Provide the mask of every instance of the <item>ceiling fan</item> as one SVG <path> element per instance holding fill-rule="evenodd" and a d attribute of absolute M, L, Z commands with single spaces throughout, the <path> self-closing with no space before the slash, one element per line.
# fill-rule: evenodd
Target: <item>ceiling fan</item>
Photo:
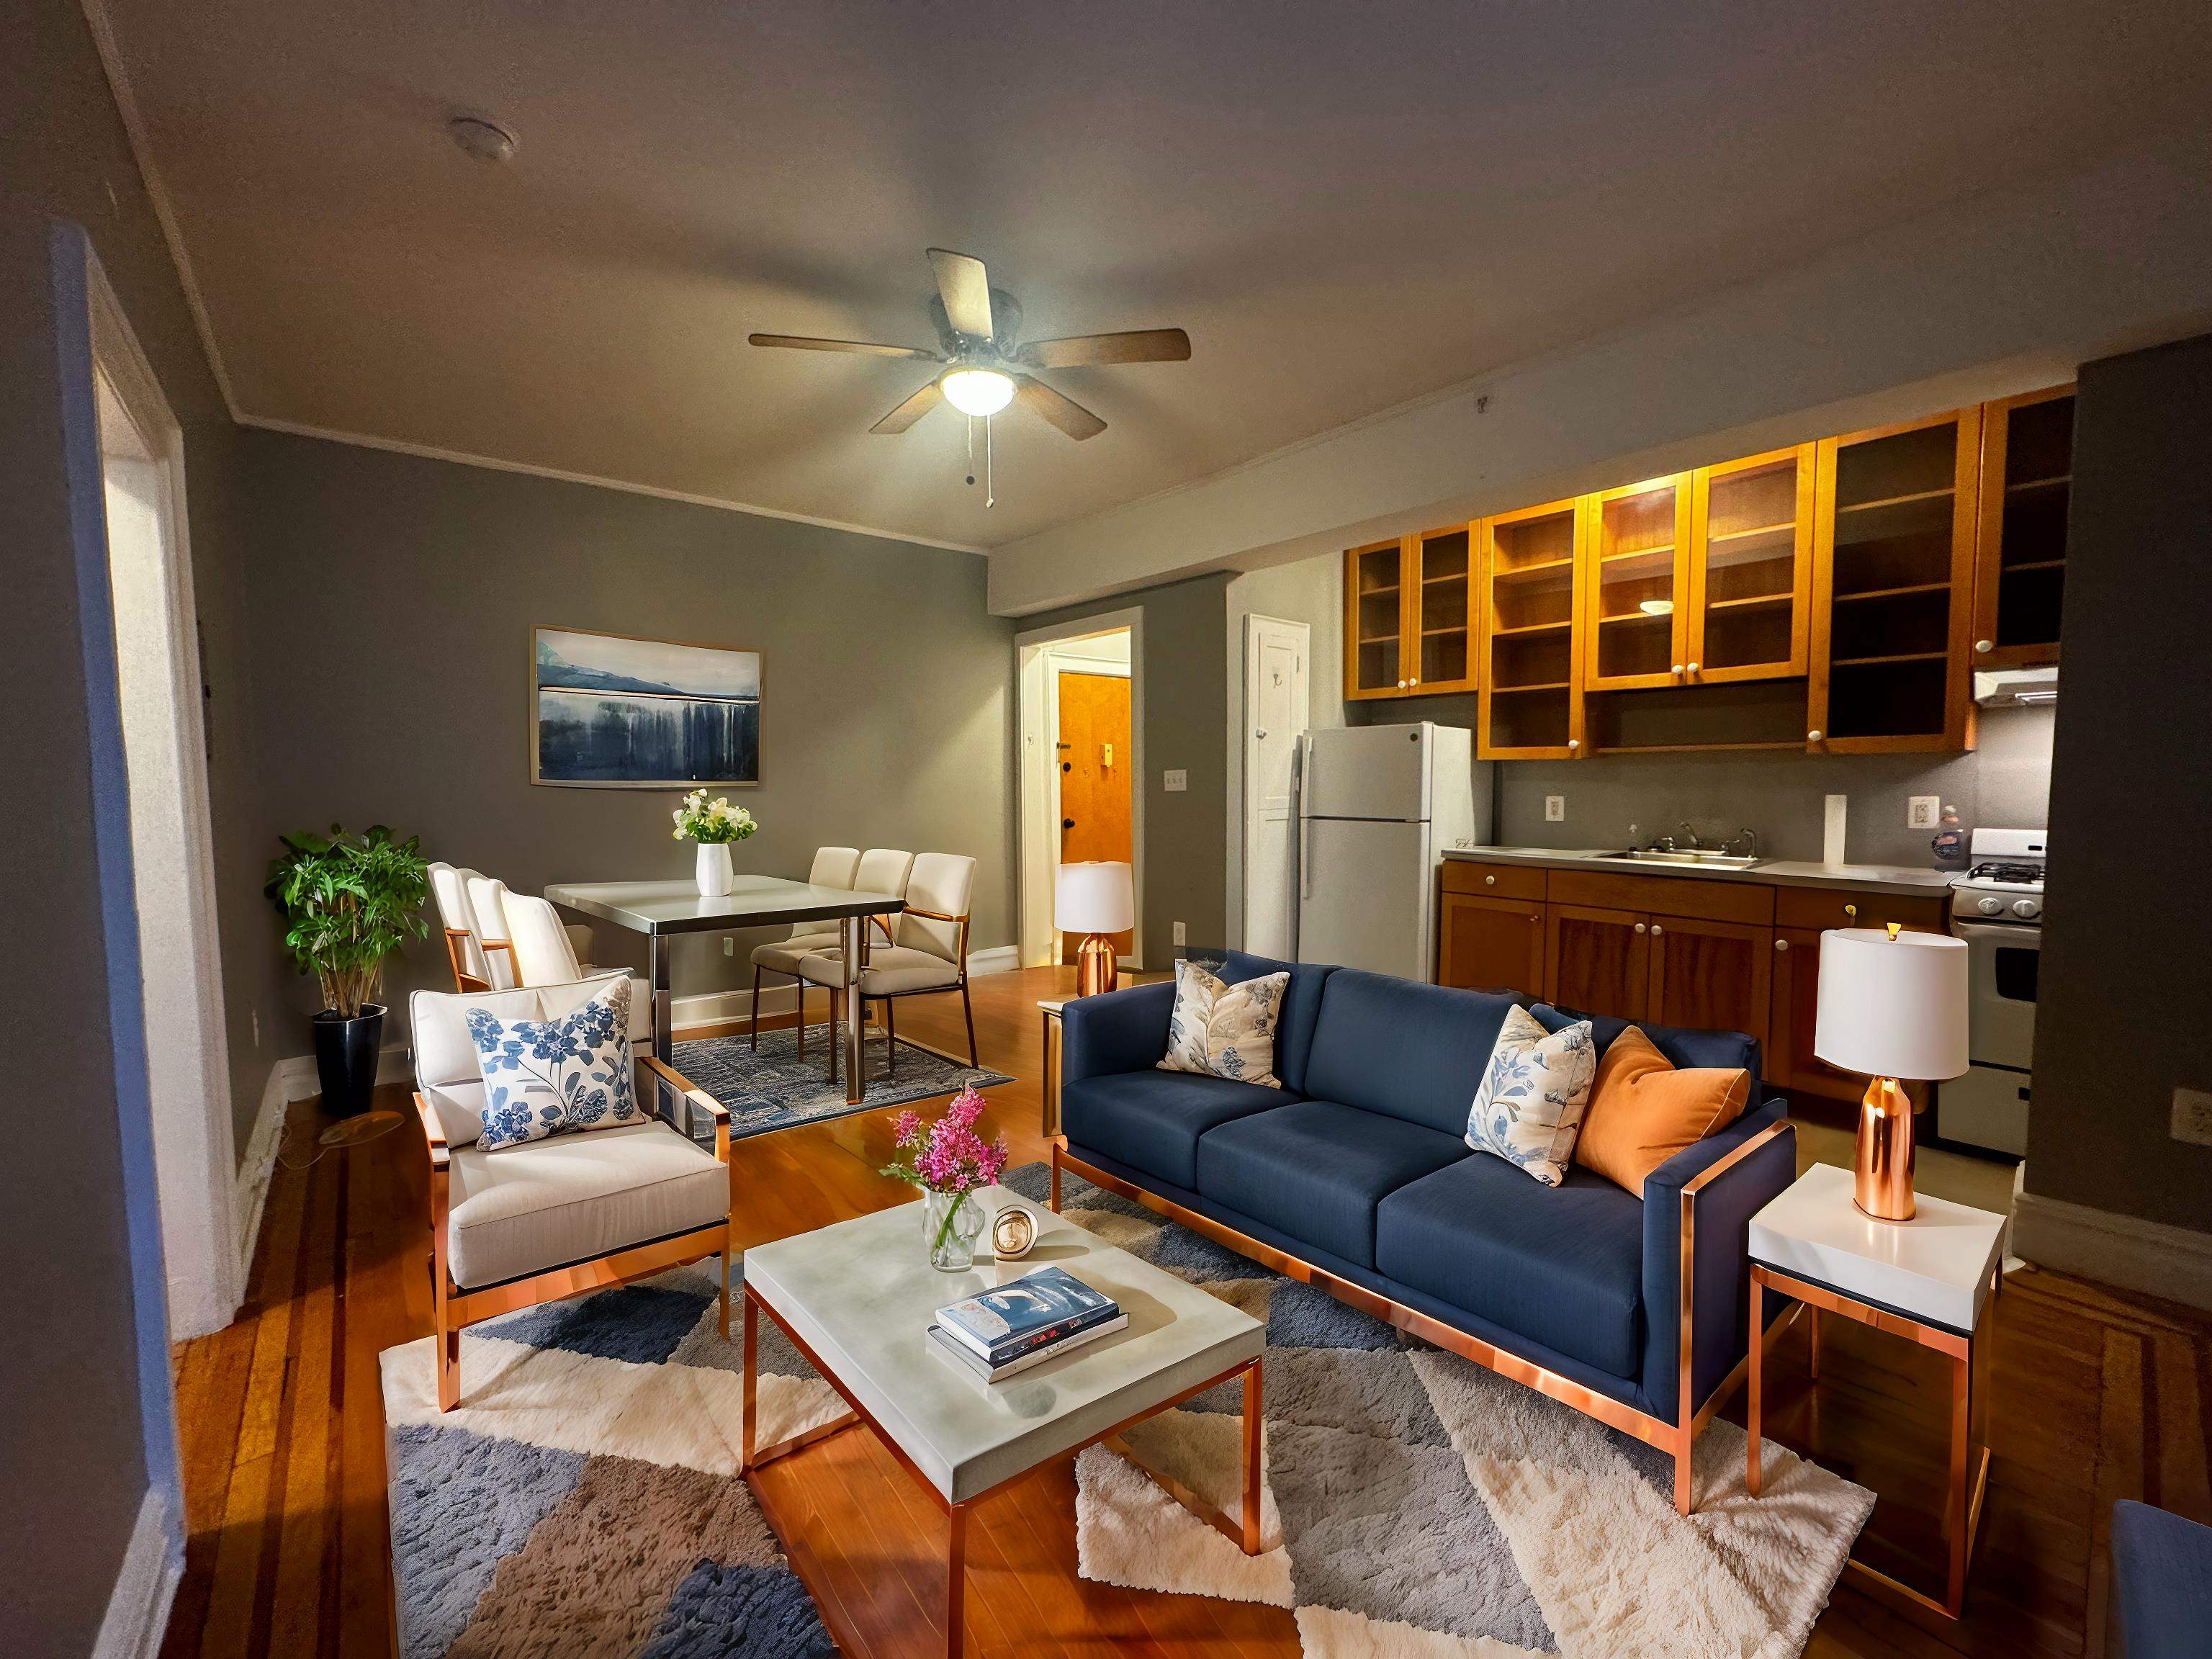
<path fill-rule="evenodd" d="M 906 346 L 756 332 L 747 337 L 754 346 L 874 355 L 943 364 L 943 369 L 871 427 L 872 433 L 902 434 L 942 399 L 966 416 L 987 419 L 1018 401 L 1073 440 L 1086 440 L 1105 429 L 1106 422 L 1026 371 L 1076 367 L 1188 360 L 1189 339 L 1182 329 L 1152 329 L 1024 342 L 1020 337 L 1021 308 L 1010 294 L 990 286 L 984 263 L 971 256 L 933 247 L 927 251 L 939 290 L 930 308 L 941 347 L 935 351 Z"/>

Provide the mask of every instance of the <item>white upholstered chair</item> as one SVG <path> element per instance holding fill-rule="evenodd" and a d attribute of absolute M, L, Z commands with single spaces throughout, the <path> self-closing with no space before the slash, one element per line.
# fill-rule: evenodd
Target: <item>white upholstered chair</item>
<path fill-rule="evenodd" d="M 834 947 L 837 942 L 836 923 L 817 921 L 795 924 L 787 939 L 761 945 L 751 952 L 753 975 L 750 1010 L 750 1046 L 757 1051 L 763 974 L 793 979 L 797 986 L 799 1055 L 804 1053 L 805 985 L 798 974 L 798 963 L 815 950 Z M 859 848 L 827 847 L 817 849 L 807 878 L 811 884 L 851 891 L 863 885 L 855 880 L 863 856 Z M 910 861 L 910 854 L 896 854 L 899 858 Z"/>
<path fill-rule="evenodd" d="M 430 1266 L 439 1407 L 449 1411 L 459 1403 L 459 1333 L 467 1325 L 530 1306 L 650 1276 L 708 1256 L 720 1256 L 720 1330 L 727 1339 L 732 1199 L 726 1109 L 642 1048 L 633 1049 L 641 1121 L 606 1129 L 556 1133 L 542 1140 L 489 1152 L 478 1149 L 485 1086 L 465 1016 L 481 1007 L 504 1019 L 556 1018 L 580 1006 L 617 975 L 607 974 L 568 984 L 465 994 L 416 991 L 410 1000 L 417 1106 L 430 1161 Z M 711 1127 L 711 1147 L 693 1135 Z"/>
<path fill-rule="evenodd" d="M 799 1057 L 804 1057 L 807 981 L 799 969 L 805 958 L 821 951 L 835 951 L 839 942 L 836 925 L 803 924 L 802 929 L 815 935 L 800 949 L 798 938 L 762 947 L 755 952 L 756 963 L 792 976 L 796 982 Z M 899 849 L 872 848 L 860 854 L 849 890 L 903 895 L 915 857 L 913 854 Z M 871 915 L 864 925 L 864 934 L 887 944 L 892 940 L 891 925 L 884 915 Z M 830 1014 L 830 1041 L 836 1042 L 836 1016 L 834 1006 Z M 773 959 L 763 961 L 763 951 L 773 953 Z"/>
<path fill-rule="evenodd" d="M 574 945 L 574 928 L 562 923 L 552 904 L 543 898 L 518 894 L 501 887 L 501 896 L 514 965 L 522 988 L 536 988 L 570 984 L 598 975 L 600 970 L 579 961 Z M 629 1034 L 634 1041 L 649 1040 L 653 1033 L 653 1001 L 649 986 L 640 977 L 633 975 Z"/>
<path fill-rule="evenodd" d="M 890 945 L 873 945 L 866 951 L 856 989 L 859 1006 L 848 1012 L 848 1018 L 863 1018 L 869 1001 L 881 1003 L 886 1028 L 890 1072 L 896 1075 L 896 1000 L 908 996 L 959 993 L 968 1033 L 970 1066 L 978 1064 L 966 965 L 970 906 L 977 860 L 963 855 L 931 853 L 915 856 L 904 890 L 907 908 L 892 919 Z M 799 964 L 804 979 L 830 989 L 830 1077 L 835 1081 L 836 1048 L 835 1032 L 844 971 L 841 951 L 832 948 L 811 954 Z"/>
<path fill-rule="evenodd" d="M 487 962 L 487 976 L 493 989 L 515 988 L 520 982 L 514 960 L 503 904 L 507 890 L 505 882 L 471 871 L 465 873 L 465 883 L 478 945 Z"/>
<path fill-rule="evenodd" d="M 489 966 L 479 938 L 469 896 L 469 881 L 483 879 L 477 872 L 434 861 L 427 868 L 434 903 L 438 910 L 457 992 L 483 991 L 492 988 Z"/>

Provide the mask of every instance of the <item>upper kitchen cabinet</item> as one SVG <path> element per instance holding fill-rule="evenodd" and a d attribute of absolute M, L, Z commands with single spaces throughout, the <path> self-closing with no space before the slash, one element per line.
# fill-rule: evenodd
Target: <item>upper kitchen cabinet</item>
<path fill-rule="evenodd" d="M 1481 591 L 1478 749 L 1483 758 L 1568 758 L 1582 753 L 1583 714 L 1577 621 L 1581 607 L 1580 574 L 1585 563 L 1591 497 L 1547 503 L 1480 520 L 1474 527 L 1478 577 Z"/>
<path fill-rule="evenodd" d="M 2069 385 L 1985 404 L 1983 408 L 1980 520 L 1972 664 L 1976 668 L 2039 665 L 2057 663 L 2069 502 L 2075 388 Z"/>
<path fill-rule="evenodd" d="M 1820 442 L 1817 447 L 1808 742 L 1815 751 L 1888 752 L 1966 748 L 1971 738 L 1968 654 L 1981 453 L 1979 410 L 1970 410 Z"/>
<path fill-rule="evenodd" d="M 1348 550 L 1345 556 L 1345 697 L 1355 700 L 1468 691 L 1475 684 L 1473 617 L 1476 606 L 1468 526 L 1456 526 Z"/>
<path fill-rule="evenodd" d="M 1598 493 L 1591 498 L 1582 581 L 1589 612 L 1583 634 L 1583 684 L 1589 691 L 1668 687 L 1684 683 L 1689 613 L 1687 551 L 1690 539 L 1691 477 L 1685 474 Z"/>
<path fill-rule="evenodd" d="M 1804 675 L 1808 660 L 1816 479 L 1816 446 L 1806 444 L 1696 471 L 1690 492 L 1686 556 L 1688 623 L 1680 646 L 1687 681 L 1711 684 Z"/>

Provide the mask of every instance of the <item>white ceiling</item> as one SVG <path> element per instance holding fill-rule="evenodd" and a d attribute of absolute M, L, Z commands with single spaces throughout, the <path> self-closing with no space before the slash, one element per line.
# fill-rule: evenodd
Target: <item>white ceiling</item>
<path fill-rule="evenodd" d="M 1286 1 L 1092 4 L 488 0 L 303 5 L 294 0 L 103 0 L 240 414 L 971 545 L 990 546 L 1177 486 L 1424 394 L 1701 298 L 1953 200 L 2102 154 L 2194 116 L 2212 70 L 2212 7 L 2172 0 L 1571 4 Z M 897 438 L 866 429 L 925 379 L 924 364 L 750 349 L 752 329 L 930 344 L 928 245 L 975 252 L 1025 307 L 1030 337 L 1179 325 L 1193 337 L 1190 363 L 1060 371 L 1047 378 L 1111 422 L 1079 446 L 1018 410 L 997 422 L 998 507 L 963 485 L 962 422 L 942 408 Z M 443 122 L 463 109 L 489 113 L 520 135 L 511 165 L 477 162 L 451 144 Z"/>

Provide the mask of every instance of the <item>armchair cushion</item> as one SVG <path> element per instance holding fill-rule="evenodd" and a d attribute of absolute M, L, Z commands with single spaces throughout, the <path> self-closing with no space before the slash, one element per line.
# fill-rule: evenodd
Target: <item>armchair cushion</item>
<path fill-rule="evenodd" d="M 957 988 L 962 972 L 957 965 L 927 951 L 898 946 L 878 946 L 869 951 L 860 980 L 860 993 L 865 996 L 896 995 L 917 991 Z M 830 950 L 814 952 L 803 958 L 797 971 L 809 982 L 840 989 L 844 981 L 842 951 Z"/>
<path fill-rule="evenodd" d="M 498 1153 L 470 1147 L 453 1153 L 447 1240 L 449 1268 L 455 1284 L 471 1289 L 599 1258 L 641 1243 L 726 1222 L 731 1205 L 730 1171 L 713 1154 L 660 1122 L 646 1120 L 591 1135 L 563 1135 Z"/>
<path fill-rule="evenodd" d="M 801 962 L 809 955 L 837 949 L 838 933 L 833 930 L 795 933 L 792 937 L 757 945 L 751 953 L 751 962 L 756 967 L 780 974 L 798 977 Z"/>
<path fill-rule="evenodd" d="M 538 1020 L 507 1020 L 480 1006 L 465 1015 L 486 1085 L 478 1146 L 487 1152 L 533 1142 L 565 1129 L 606 1129 L 639 1121 L 629 1037 L 630 983 L 626 975 L 611 979 L 582 1005 L 560 1016 Z"/>

